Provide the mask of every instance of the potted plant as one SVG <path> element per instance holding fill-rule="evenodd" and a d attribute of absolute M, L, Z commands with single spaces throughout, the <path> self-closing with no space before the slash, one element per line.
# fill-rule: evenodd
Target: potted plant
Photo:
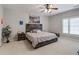
<path fill-rule="evenodd" d="M 5 42 L 9 43 L 9 39 L 11 32 L 11 30 L 9 29 L 11 29 L 9 25 L 4 28 L 2 28 L 2 35 L 3 39 L 6 38 L 8 40 Z"/>

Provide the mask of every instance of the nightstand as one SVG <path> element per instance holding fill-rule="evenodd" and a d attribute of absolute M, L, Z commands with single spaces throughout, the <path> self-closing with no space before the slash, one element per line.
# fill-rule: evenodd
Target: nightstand
<path fill-rule="evenodd" d="M 23 40 L 27 39 L 26 38 L 26 36 L 24 32 L 20 32 L 22 33 L 17 33 L 18 37 L 18 41 Z"/>
<path fill-rule="evenodd" d="M 57 37 L 60 37 L 60 33 L 55 33 Z"/>

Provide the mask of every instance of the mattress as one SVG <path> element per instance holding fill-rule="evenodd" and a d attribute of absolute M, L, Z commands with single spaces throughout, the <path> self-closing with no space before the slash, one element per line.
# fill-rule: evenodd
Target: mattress
<path fill-rule="evenodd" d="M 27 31 L 26 36 L 32 43 L 32 46 L 35 47 L 38 43 L 50 40 L 58 37 L 53 33 L 45 32 L 32 33 L 28 32 Z"/>

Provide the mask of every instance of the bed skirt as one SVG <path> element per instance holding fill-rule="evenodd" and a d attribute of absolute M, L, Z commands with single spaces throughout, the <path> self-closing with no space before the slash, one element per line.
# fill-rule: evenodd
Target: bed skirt
<path fill-rule="evenodd" d="M 47 45 L 51 43 L 57 42 L 58 40 L 58 38 L 56 38 L 42 42 L 38 43 L 35 47 L 32 48 L 36 49 L 43 46 Z M 26 39 L 32 44 L 32 43 L 27 37 Z"/>

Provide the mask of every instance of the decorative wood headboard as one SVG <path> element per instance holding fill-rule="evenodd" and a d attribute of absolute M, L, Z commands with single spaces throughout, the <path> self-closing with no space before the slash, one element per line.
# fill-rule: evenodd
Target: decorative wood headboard
<path fill-rule="evenodd" d="M 26 24 L 26 32 L 29 32 L 33 30 L 34 29 L 38 29 L 42 30 L 42 24 Z"/>

